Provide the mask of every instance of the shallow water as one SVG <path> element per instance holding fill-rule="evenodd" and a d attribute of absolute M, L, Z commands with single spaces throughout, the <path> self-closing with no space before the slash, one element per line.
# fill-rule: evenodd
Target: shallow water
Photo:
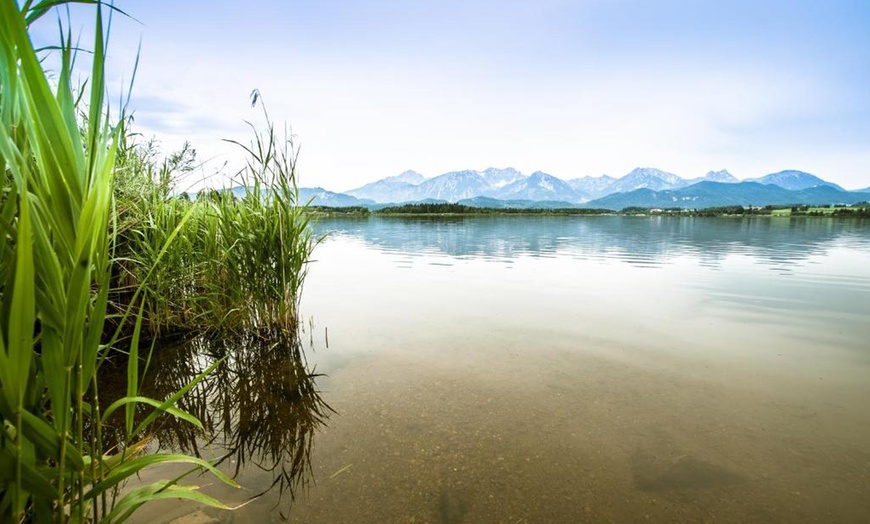
<path fill-rule="evenodd" d="M 172 502 L 144 507 L 137 521 L 278 521 L 283 512 L 294 522 L 575 522 L 579 521 L 862 522 L 870 517 L 870 321 L 870 222 L 781 218 L 499 217 L 324 219 L 317 227 L 332 234 L 317 249 L 302 299 L 306 321 L 307 365 L 324 376 L 314 378 L 322 400 L 336 411 L 311 432 L 310 483 L 291 498 L 274 490 L 230 514 Z M 205 490 L 236 504 L 271 485 L 274 474 L 248 464 L 240 472 L 240 492 L 212 484 Z"/>

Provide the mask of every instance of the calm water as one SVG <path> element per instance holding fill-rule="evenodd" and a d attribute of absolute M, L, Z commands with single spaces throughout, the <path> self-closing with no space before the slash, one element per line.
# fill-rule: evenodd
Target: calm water
<path fill-rule="evenodd" d="M 384 218 L 323 220 L 317 228 L 331 234 L 317 250 L 302 298 L 307 328 L 300 343 L 265 360 L 255 348 L 233 352 L 233 366 L 191 403 L 212 430 L 212 444 L 186 436 L 205 456 L 222 457 L 246 489 L 235 491 L 212 484 L 205 490 L 236 504 L 278 482 L 280 487 L 230 514 L 174 503 L 144 507 L 137 521 L 260 522 L 288 516 L 292 522 L 750 522 L 868 522 L 870 511 L 870 222 L 823 219 L 727 219 L 619 217 L 479 217 L 448 219 Z M 185 362 L 193 373 L 229 350 L 204 343 L 180 349 L 162 363 L 169 384 Z M 160 435 L 163 444 L 182 448 L 183 438 Z"/>

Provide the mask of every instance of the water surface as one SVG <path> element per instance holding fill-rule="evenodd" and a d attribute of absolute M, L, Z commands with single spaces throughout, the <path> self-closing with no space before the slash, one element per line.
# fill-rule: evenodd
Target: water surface
<path fill-rule="evenodd" d="M 498 217 L 325 219 L 317 227 L 330 234 L 316 252 L 303 295 L 309 373 L 314 371 L 323 423 L 306 429 L 313 443 L 307 487 L 289 501 L 274 490 L 231 514 L 172 503 L 141 512 L 139 519 L 257 522 L 288 516 L 294 522 L 572 522 L 584 521 L 861 522 L 870 516 L 870 342 L 870 223 L 836 219 L 607 217 Z M 237 503 L 273 483 L 275 473 L 246 465 L 238 477 L 246 489 L 236 492 L 214 485 L 207 490 Z"/>

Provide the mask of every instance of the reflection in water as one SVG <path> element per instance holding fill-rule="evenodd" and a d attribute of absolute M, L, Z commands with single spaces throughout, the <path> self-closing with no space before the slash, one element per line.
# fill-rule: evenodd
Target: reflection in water
<path fill-rule="evenodd" d="M 484 216 L 418 217 L 380 217 L 323 219 L 318 225 L 320 231 L 356 237 L 382 249 L 410 256 L 439 255 L 456 258 L 479 257 L 505 261 L 521 256 L 546 257 L 564 254 L 583 259 L 610 258 L 641 267 L 658 267 L 681 255 L 696 255 L 706 267 L 717 267 L 725 256 L 732 254 L 750 255 L 780 271 L 788 271 L 793 265 L 814 255 L 822 254 L 833 240 L 868 244 L 865 232 L 868 221 L 860 219 L 771 218 L 767 217 L 733 218 L 607 216 L 603 217 L 551 216 Z"/>
<path fill-rule="evenodd" d="M 197 341 L 160 354 L 147 379 L 152 396 L 165 397 L 221 356 L 227 363 L 183 405 L 206 423 L 210 442 L 184 428 L 157 432 L 161 445 L 228 457 L 243 485 L 259 492 L 276 481 L 292 491 L 312 469 L 317 485 L 293 501 L 292 522 L 807 522 L 863 522 L 870 513 L 867 441 L 870 437 L 870 354 L 867 343 L 870 338 L 870 221 L 826 219 L 613 217 L 372 217 L 365 219 L 323 219 L 318 232 L 336 232 L 318 249 L 303 299 L 304 312 L 329 328 L 329 350 L 307 355 L 328 376 L 328 402 L 340 412 L 318 436 L 310 467 L 312 434 L 329 415 L 297 340 L 275 349 L 252 341 Z M 139 522 L 275 522 L 278 489 L 228 515 L 178 506 L 155 506 Z M 238 505 L 240 493 L 212 492 L 218 498 Z"/>
<path fill-rule="evenodd" d="M 232 464 L 234 476 L 252 466 L 272 473 L 273 480 L 266 490 L 278 486 L 280 494 L 289 494 L 292 501 L 298 488 L 307 485 L 315 431 L 322 427 L 332 411 L 322 398 L 316 386 L 317 375 L 310 370 L 298 335 L 268 340 L 249 336 L 242 338 L 198 338 L 170 347 L 157 349 L 145 375 L 140 381 L 145 396 L 159 399 L 168 397 L 182 388 L 216 361 L 225 359 L 216 369 L 178 402 L 180 408 L 193 414 L 203 423 L 205 434 L 189 424 L 167 416 L 152 428 L 160 447 L 209 458 L 218 457 L 217 464 Z"/>

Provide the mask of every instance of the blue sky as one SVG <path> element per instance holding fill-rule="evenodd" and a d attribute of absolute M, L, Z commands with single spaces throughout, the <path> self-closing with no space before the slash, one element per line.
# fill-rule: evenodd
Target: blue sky
<path fill-rule="evenodd" d="M 223 185 L 225 178 L 209 174 L 240 162 L 241 152 L 220 139 L 249 140 L 245 119 L 258 122 L 259 112 L 248 105 L 251 90 L 260 89 L 273 120 L 290 125 L 300 147 L 300 184 L 343 191 L 412 168 L 430 177 L 453 170 L 512 166 L 526 173 L 539 170 L 567 179 L 588 175 L 622 176 L 637 166 L 657 167 L 689 178 L 727 167 L 737 178 L 750 178 L 785 169 L 802 169 L 849 188 L 870 187 L 870 1 L 774 0 L 713 2 L 668 0 L 410 1 L 129 1 L 115 3 L 139 21 L 116 20 L 110 50 L 117 89 L 129 79 L 139 41 L 143 46 L 132 100 L 138 132 L 157 137 L 167 151 L 189 139 L 208 163 L 185 184 Z"/>

